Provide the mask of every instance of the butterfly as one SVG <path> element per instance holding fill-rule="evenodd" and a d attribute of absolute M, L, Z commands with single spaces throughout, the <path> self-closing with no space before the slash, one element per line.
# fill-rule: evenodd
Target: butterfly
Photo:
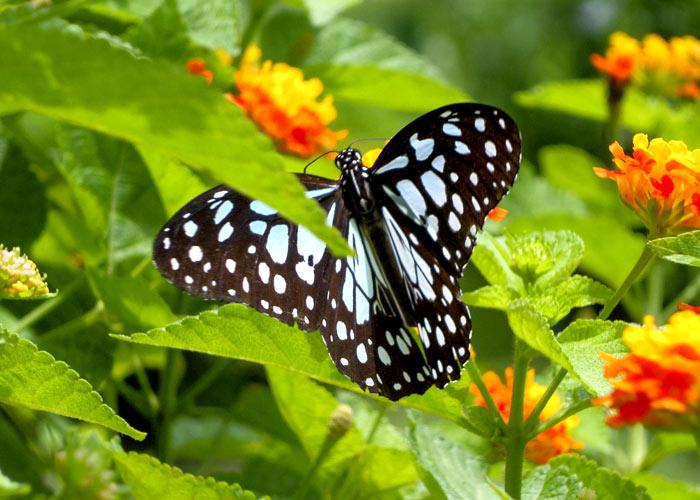
<path fill-rule="evenodd" d="M 353 148 L 344 149 L 334 158 L 341 178 L 334 180 L 308 174 L 297 174 L 308 196 L 325 208 L 327 224 L 335 226 L 349 242 L 355 256 L 337 258 L 306 228 L 283 219 L 274 208 L 258 200 L 252 200 L 222 184 L 191 200 L 167 222 L 154 241 L 154 263 L 164 277 L 179 288 L 206 299 L 243 303 L 304 331 L 320 331 L 328 352 L 339 371 L 362 388 L 395 400 L 459 379 L 463 365 L 468 361 L 472 329 L 469 310 L 461 300 L 458 282 L 474 248 L 477 233 L 488 214 L 515 183 L 521 158 L 521 137 L 516 123 L 502 110 L 483 104 L 456 103 L 428 112 L 403 128 L 385 145 L 371 169 L 363 166 L 361 153 Z"/>

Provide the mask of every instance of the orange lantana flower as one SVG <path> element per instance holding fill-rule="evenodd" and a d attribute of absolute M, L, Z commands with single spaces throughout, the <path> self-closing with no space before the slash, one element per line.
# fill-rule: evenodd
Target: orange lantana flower
<path fill-rule="evenodd" d="M 598 54 L 593 54 L 590 59 L 592 64 L 600 71 L 609 75 L 609 77 L 620 85 L 626 84 L 630 79 L 639 62 L 641 54 L 641 47 L 639 41 L 622 32 L 617 32 L 610 35 L 609 47 L 606 52 L 605 56 Z"/>
<path fill-rule="evenodd" d="M 638 423 L 653 427 L 675 430 L 696 430 L 700 424 L 700 314 L 691 310 L 683 310 L 672 315 L 667 325 L 658 328 L 651 316 L 645 317 L 643 325 L 630 325 L 623 333 L 623 339 L 632 352 L 619 359 L 605 353 L 601 354 L 605 363 L 605 376 L 610 379 L 613 386 L 612 393 L 593 402 L 614 410 L 606 421 L 612 426 L 632 425 Z"/>
<path fill-rule="evenodd" d="M 186 66 L 189 72 L 192 74 L 201 76 L 205 78 L 209 84 L 211 84 L 214 76 L 212 71 L 208 68 L 206 63 L 203 59 L 199 58 L 194 58 L 187 61 Z"/>
<path fill-rule="evenodd" d="M 569 431 L 578 425 L 579 420 L 577 416 L 571 416 L 562 422 L 548 429 L 541 433 L 527 444 L 525 451 L 526 458 L 534 463 L 544 464 L 552 458 L 563 453 L 583 448 L 583 443 L 575 440 L 569 435 Z M 505 373 L 506 379 L 505 385 L 496 373 L 492 371 L 483 374 L 483 380 L 497 407 L 504 420 L 508 421 L 510 415 L 513 384 L 513 373 L 512 368 L 507 368 Z M 546 387 L 535 382 L 534 377 L 535 373 L 532 369 L 527 372 L 525 389 L 524 410 L 524 417 L 527 418 L 534 409 L 539 400 L 546 391 Z M 550 399 L 539 417 L 541 421 L 547 420 L 560 410 L 562 406 L 558 395 L 554 394 Z M 488 406 L 476 386 L 472 384 L 469 391 L 475 396 L 475 404 L 485 407 Z"/>
<path fill-rule="evenodd" d="M 617 170 L 609 170 L 602 168 L 593 168 L 597 176 L 614 180 L 625 203 L 637 212 L 654 237 L 677 233 L 690 229 L 700 229 L 700 149 L 691 150 L 681 141 L 665 141 L 659 138 L 649 141 L 645 134 L 636 134 L 633 139 L 633 154 L 629 157 L 616 141 L 610 147 Z"/>
<path fill-rule="evenodd" d="M 331 95 L 317 101 L 323 90 L 323 84 L 316 78 L 305 80 L 301 70 L 283 63 L 273 63 L 268 60 L 260 64 L 261 52 L 257 46 L 252 45 L 245 51 L 239 68 L 234 77 L 238 93 L 228 97 L 241 107 L 252 120 L 267 134 L 274 139 L 281 150 L 306 157 L 318 152 L 332 149 L 338 140 L 347 136 L 347 131 L 332 131 L 326 126 L 336 118 L 336 112 Z"/>
<path fill-rule="evenodd" d="M 607 74 L 613 84 L 620 88 L 630 83 L 634 84 L 652 93 L 695 99 L 700 97 L 700 40 L 692 36 L 676 37 L 667 40 L 655 34 L 647 35 L 640 41 L 624 33 L 616 32 L 611 35 L 609 47 L 604 56 L 597 54 L 591 55 L 591 62 L 600 71 Z"/>

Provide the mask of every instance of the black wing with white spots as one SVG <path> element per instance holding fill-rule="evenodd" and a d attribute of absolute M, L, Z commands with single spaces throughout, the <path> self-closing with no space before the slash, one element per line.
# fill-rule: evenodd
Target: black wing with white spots
<path fill-rule="evenodd" d="M 371 184 L 376 203 L 381 208 L 395 257 L 404 280 L 404 285 L 436 385 L 441 386 L 459 377 L 462 365 L 468 360 L 471 334 L 471 323 L 468 308 L 460 299 L 461 293 L 458 282 L 472 252 L 476 239 L 476 233 L 483 225 L 486 216 L 514 184 L 521 158 L 521 142 L 519 130 L 511 118 L 502 111 L 489 106 L 468 103 L 445 106 L 422 116 L 400 131 L 383 149 L 372 170 Z"/>
<path fill-rule="evenodd" d="M 310 198 L 314 199 L 327 211 L 327 222 L 339 229 L 355 252 L 353 257 L 335 258 L 327 250 L 326 245 L 304 228 L 286 221 L 272 208 L 221 185 L 192 200 L 167 223 L 154 242 L 154 262 L 164 276 L 180 288 L 207 299 L 244 303 L 305 331 L 320 330 L 329 354 L 340 371 L 362 388 L 395 400 L 410 394 L 420 394 L 433 385 L 441 387 L 460 376 L 462 365 L 468 360 L 471 323 L 467 306 L 460 300 L 459 277 L 471 254 L 477 229 L 482 227 L 485 216 L 514 183 L 520 159 L 520 139 L 517 127 L 505 113 L 487 105 L 455 104 L 430 112 L 405 127 L 386 146 L 370 171 L 361 167 L 359 151 L 346 148 L 335 161 L 341 172 L 340 182 L 309 175 L 298 175 Z"/>

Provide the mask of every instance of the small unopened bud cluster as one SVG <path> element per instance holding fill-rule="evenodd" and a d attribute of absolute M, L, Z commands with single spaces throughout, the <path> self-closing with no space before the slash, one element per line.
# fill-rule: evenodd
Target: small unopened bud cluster
<path fill-rule="evenodd" d="M 0 298 L 12 298 L 16 299 L 37 298 L 44 297 L 49 295 L 49 289 L 45 281 L 45 276 L 40 274 L 34 262 L 21 253 L 19 248 L 7 249 L 2 245 L 0 245 Z"/>
<path fill-rule="evenodd" d="M 351 427 L 353 422 L 353 412 L 351 407 L 346 404 L 340 404 L 332 413 L 328 422 L 328 426 L 329 436 L 338 439 L 344 436 Z"/>

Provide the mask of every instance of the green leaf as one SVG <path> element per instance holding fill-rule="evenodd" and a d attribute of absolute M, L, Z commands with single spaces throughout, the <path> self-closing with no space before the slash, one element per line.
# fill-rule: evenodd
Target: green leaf
<path fill-rule="evenodd" d="M 187 35 L 187 27 L 178 9 L 176 0 L 163 0 L 160 6 L 151 13 L 138 25 L 127 32 L 124 38 L 150 56 L 171 59 L 177 61 L 181 60 L 185 57 L 190 47 L 190 41 Z"/>
<path fill-rule="evenodd" d="M 622 331 L 627 327 L 626 323 L 619 321 L 607 321 L 592 319 L 580 319 L 568 325 L 559 335 L 558 340 L 562 349 L 574 368 L 573 374 L 596 396 L 601 396 L 610 392 L 612 386 L 603 375 L 603 362 L 600 356 L 601 352 L 615 355 L 625 353 L 629 351 L 622 339 Z"/>
<path fill-rule="evenodd" d="M 332 413 L 339 406 L 339 402 L 325 389 L 309 378 L 283 369 L 268 366 L 266 370 L 271 389 L 280 411 L 286 422 L 295 433 L 304 449 L 309 460 L 309 468 L 322 449 L 329 431 L 328 423 Z M 332 448 L 324 460 L 319 473 L 324 480 L 328 480 L 332 474 L 341 468 L 343 464 L 362 451 L 365 443 L 357 427 L 353 424 L 344 436 L 340 438 Z"/>
<path fill-rule="evenodd" d="M 690 500 L 700 500 L 700 489 L 697 485 L 693 486 L 685 482 L 670 479 L 658 474 L 647 471 L 642 472 L 637 472 L 630 475 L 630 479 L 637 485 L 646 489 L 650 497 L 656 500 L 675 500 L 679 499 Z"/>
<path fill-rule="evenodd" d="M 198 45 L 212 49 L 222 48 L 231 54 L 237 54 L 240 49 L 240 42 L 242 34 L 240 3 L 227 0 L 211 0 L 204 2 L 193 0 L 177 0 L 177 4 L 187 27 L 188 32 L 193 41 Z"/>
<path fill-rule="evenodd" d="M 292 371 L 332 385 L 367 395 L 358 387 L 338 372 L 328 356 L 319 334 L 309 334 L 293 328 L 243 305 L 230 304 L 213 311 L 207 311 L 197 316 L 185 318 L 163 328 L 156 328 L 144 333 L 136 333 L 130 336 L 117 335 L 113 337 L 130 342 L 182 349 L 249 361 Z M 399 404 L 443 417 L 456 422 L 462 422 L 462 405 L 466 402 L 468 381 L 465 375 L 462 380 L 451 384 L 443 390 L 432 388 L 423 395 L 414 395 L 402 399 Z"/>
<path fill-rule="evenodd" d="M 515 335 L 526 344 L 560 366 L 575 374 L 574 369 L 570 361 L 555 337 L 553 332 L 550 328 L 547 320 L 543 315 L 536 311 L 525 300 L 512 306 L 508 312 L 508 320 L 512 330 Z"/>
<path fill-rule="evenodd" d="M 64 361 L 95 387 L 99 387 L 106 378 L 110 376 L 112 368 L 114 351 L 119 344 L 114 339 L 107 337 L 102 324 L 84 328 L 77 331 L 70 328 L 58 328 L 49 333 L 39 336 L 37 340 L 38 348 L 51 354 L 58 359 Z"/>
<path fill-rule="evenodd" d="M 490 285 L 478 289 L 471 292 L 467 292 L 462 295 L 462 300 L 467 304 L 472 306 L 488 308 L 500 310 L 507 310 L 513 302 L 521 298 L 519 294 L 506 286 L 502 285 Z"/>
<path fill-rule="evenodd" d="M 419 422 L 411 426 L 410 436 L 411 443 L 419 463 L 432 481 L 427 481 L 429 487 L 431 483 L 436 484 L 446 498 L 475 499 L 497 499 L 501 498 L 490 484 L 487 474 L 487 466 L 480 458 L 428 425 L 423 425 Z M 433 497 L 438 498 L 437 493 L 431 490 Z"/>
<path fill-rule="evenodd" d="M 133 331 L 145 328 L 152 328 L 175 321 L 176 317 L 162 297 L 141 278 L 109 276 L 104 273 L 94 270 L 89 273 L 90 283 L 95 293 L 104 303 L 107 311 L 110 316 L 112 329 Z"/>
<path fill-rule="evenodd" d="M 478 238 L 478 242 L 471 257 L 471 261 L 488 282 L 493 285 L 504 285 L 510 288 L 518 291 L 521 295 L 525 293 L 525 285 L 521 277 L 514 273 L 510 266 L 510 251 L 505 245 L 502 239 L 496 238 L 485 232 L 479 234 Z"/>
<path fill-rule="evenodd" d="M 386 498 L 392 492 L 404 487 L 414 485 L 418 479 L 413 453 L 408 451 L 374 446 L 369 446 L 355 459 L 351 463 L 346 475 L 342 479 L 342 486 L 335 492 L 335 498 Z"/>
<path fill-rule="evenodd" d="M 523 106 L 565 113 L 592 120 L 604 122 L 608 120 L 607 94 L 606 83 L 603 78 L 592 80 L 583 80 L 563 81 L 541 84 L 529 90 L 519 92 L 515 94 L 515 101 Z M 628 89 L 622 102 L 621 121 L 625 126 L 633 130 L 650 130 L 655 123 L 654 116 L 661 102 L 646 98 L 643 94 L 632 89 Z"/>
<path fill-rule="evenodd" d="M 579 275 L 574 275 L 551 287 L 537 290 L 537 294 L 533 293 L 526 298 L 533 308 L 545 316 L 551 325 L 556 324 L 568 314 L 572 309 L 595 304 L 604 304 L 612 294 L 612 290 L 604 285 L 590 278 Z"/>
<path fill-rule="evenodd" d="M 143 160 L 158 191 L 167 215 L 172 215 L 180 209 L 183 205 L 208 189 L 207 185 L 188 167 L 176 159 L 167 156 L 145 145 L 140 145 L 137 149 Z"/>
<path fill-rule="evenodd" d="M 123 480 L 130 488 L 131 494 L 138 500 L 142 499 L 165 498 L 172 500 L 200 499 L 204 500 L 227 499 L 240 499 L 253 500 L 257 497 L 251 492 L 244 490 L 237 484 L 229 484 L 218 481 L 211 477 L 194 476 L 183 472 L 177 468 L 160 462 L 154 457 L 133 452 L 127 453 L 118 452 L 113 455 L 118 470 Z"/>
<path fill-rule="evenodd" d="M 580 319 L 567 326 L 559 335 L 559 344 L 574 368 L 573 374 L 584 384 L 587 390 L 597 396 L 601 396 L 610 392 L 611 388 L 610 382 L 603 376 L 603 361 L 600 356 L 601 351 L 610 354 L 622 354 L 630 351 L 622 340 L 622 332 L 628 325 L 621 321 L 605 321 L 597 319 Z"/>
<path fill-rule="evenodd" d="M 72 191 L 83 216 L 83 220 L 95 240 L 104 244 L 109 267 L 129 257 L 150 255 L 153 236 L 166 218 L 156 194 L 156 189 L 140 158 L 128 143 L 99 135 L 86 130 L 68 126 L 60 126 L 58 134 L 58 146 L 53 154 L 56 164 Z"/>
<path fill-rule="evenodd" d="M 578 500 L 582 484 L 575 475 L 569 474 L 564 467 L 553 469 L 549 464 L 545 464 L 534 469 L 529 472 L 523 481 L 521 499 L 524 500 Z"/>
<path fill-rule="evenodd" d="M 0 498 L 5 497 L 21 496 L 29 494 L 31 491 L 31 485 L 24 483 L 19 483 L 12 480 L 6 476 L 0 470 Z"/>
<path fill-rule="evenodd" d="M 559 469 L 559 474 L 574 474 L 583 483 L 583 487 L 594 491 L 597 498 L 649 499 L 649 495 L 643 487 L 636 486 L 632 481 L 624 478 L 616 472 L 600 466 L 595 462 L 580 455 L 569 454 L 556 457 L 548 463 L 554 470 Z"/>
<path fill-rule="evenodd" d="M 583 258 L 584 252 L 584 243 L 576 233 L 566 230 L 561 231 L 538 231 L 525 234 L 507 234 L 505 240 L 510 252 L 511 268 L 527 283 L 534 284 L 538 289 L 543 289 L 571 275 Z"/>
<path fill-rule="evenodd" d="M 362 2 L 359 0 L 301 0 L 307 9 L 312 22 L 316 26 L 327 24 L 345 10 Z M 291 3 L 296 4 L 296 1 L 288 2 Z M 336 23 L 341 23 L 344 21 L 340 20 Z"/>
<path fill-rule="evenodd" d="M 325 224 L 326 213 L 314 201 L 306 198 L 298 181 L 284 170 L 283 163 L 267 138 L 256 129 L 237 107 L 233 106 L 217 92 L 207 87 L 203 79 L 192 77 L 181 67 L 137 57 L 115 39 L 86 34 L 76 27 L 55 22 L 37 25 L 0 25 L 0 48 L 5 64 L 14 69 L 0 80 L 0 111 L 26 109 L 67 121 L 139 144 L 146 144 L 234 187 L 249 197 L 261 200 L 278 209 L 281 215 L 296 223 L 301 224 L 327 243 L 333 254 L 348 254 L 350 249 L 337 231 Z"/>
<path fill-rule="evenodd" d="M 436 67 L 422 56 L 385 33 L 363 22 L 349 19 L 340 19 L 320 29 L 312 48 L 305 61 L 307 66 L 322 65 L 333 65 L 337 66 L 356 65 L 371 65 L 382 69 L 395 70 L 427 76 L 442 82 L 444 78 Z"/>
<path fill-rule="evenodd" d="M 11 405 L 49 412 L 101 425 L 139 440 L 145 438 L 145 433 L 135 430 L 104 403 L 100 395 L 92 389 L 91 385 L 64 363 L 56 360 L 47 352 L 38 350 L 34 344 L 8 332 L 0 331 L 0 402 Z"/>
<path fill-rule="evenodd" d="M 544 217 L 528 217 L 515 220 L 508 225 L 508 230 L 513 233 L 530 231 L 553 230 L 567 230 L 575 232 L 584 242 L 586 251 L 581 262 L 581 267 L 611 286 L 616 287 L 620 285 L 633 267 L 635 259 L 641 254 L 644 246 L 644 238 L 634 233 L 621 224 L 607 216 L 591 216 L 552 215 Z"/>
<path fill-rule="evenodd" d="M 649 241 L 648 246 L 659 256 L 667 260 L 680 264 L 697 267 L 700 267 L 700 231 L 692 231 L 673 237 L 660 238 Z"/>
<path fill-rule="evenodd" d="M 468 99 L 463 92 L 452 86 L 427 77 L 393 69 L 384 69 L 371 65 L 322 65 L 306 66 L 309 76 L 317 77 L 323 82 L 326 89 L 338 103 L 348 103 L 364 105 L 370 105 L 392 110 L 411 112 L 425 112 L 443 105 L 458 102 L 463 102 Z"/>
<path fill-rule="evenodd" d="M 319 78 L 341 109 L 345 104 L 358 105 L 369 105 L 377 108 L 410 112 L 424 112 L 442 105 L 467 100 L 467 96 L 459 89 L 449 84 L 432 63 L 387 35 L 364 23 L 344 19 L 329 24 L 321 30 L 303 66 L 306 74 Z M 384 130 L 385 134 L 392 134 L 395 130 Z"/>

